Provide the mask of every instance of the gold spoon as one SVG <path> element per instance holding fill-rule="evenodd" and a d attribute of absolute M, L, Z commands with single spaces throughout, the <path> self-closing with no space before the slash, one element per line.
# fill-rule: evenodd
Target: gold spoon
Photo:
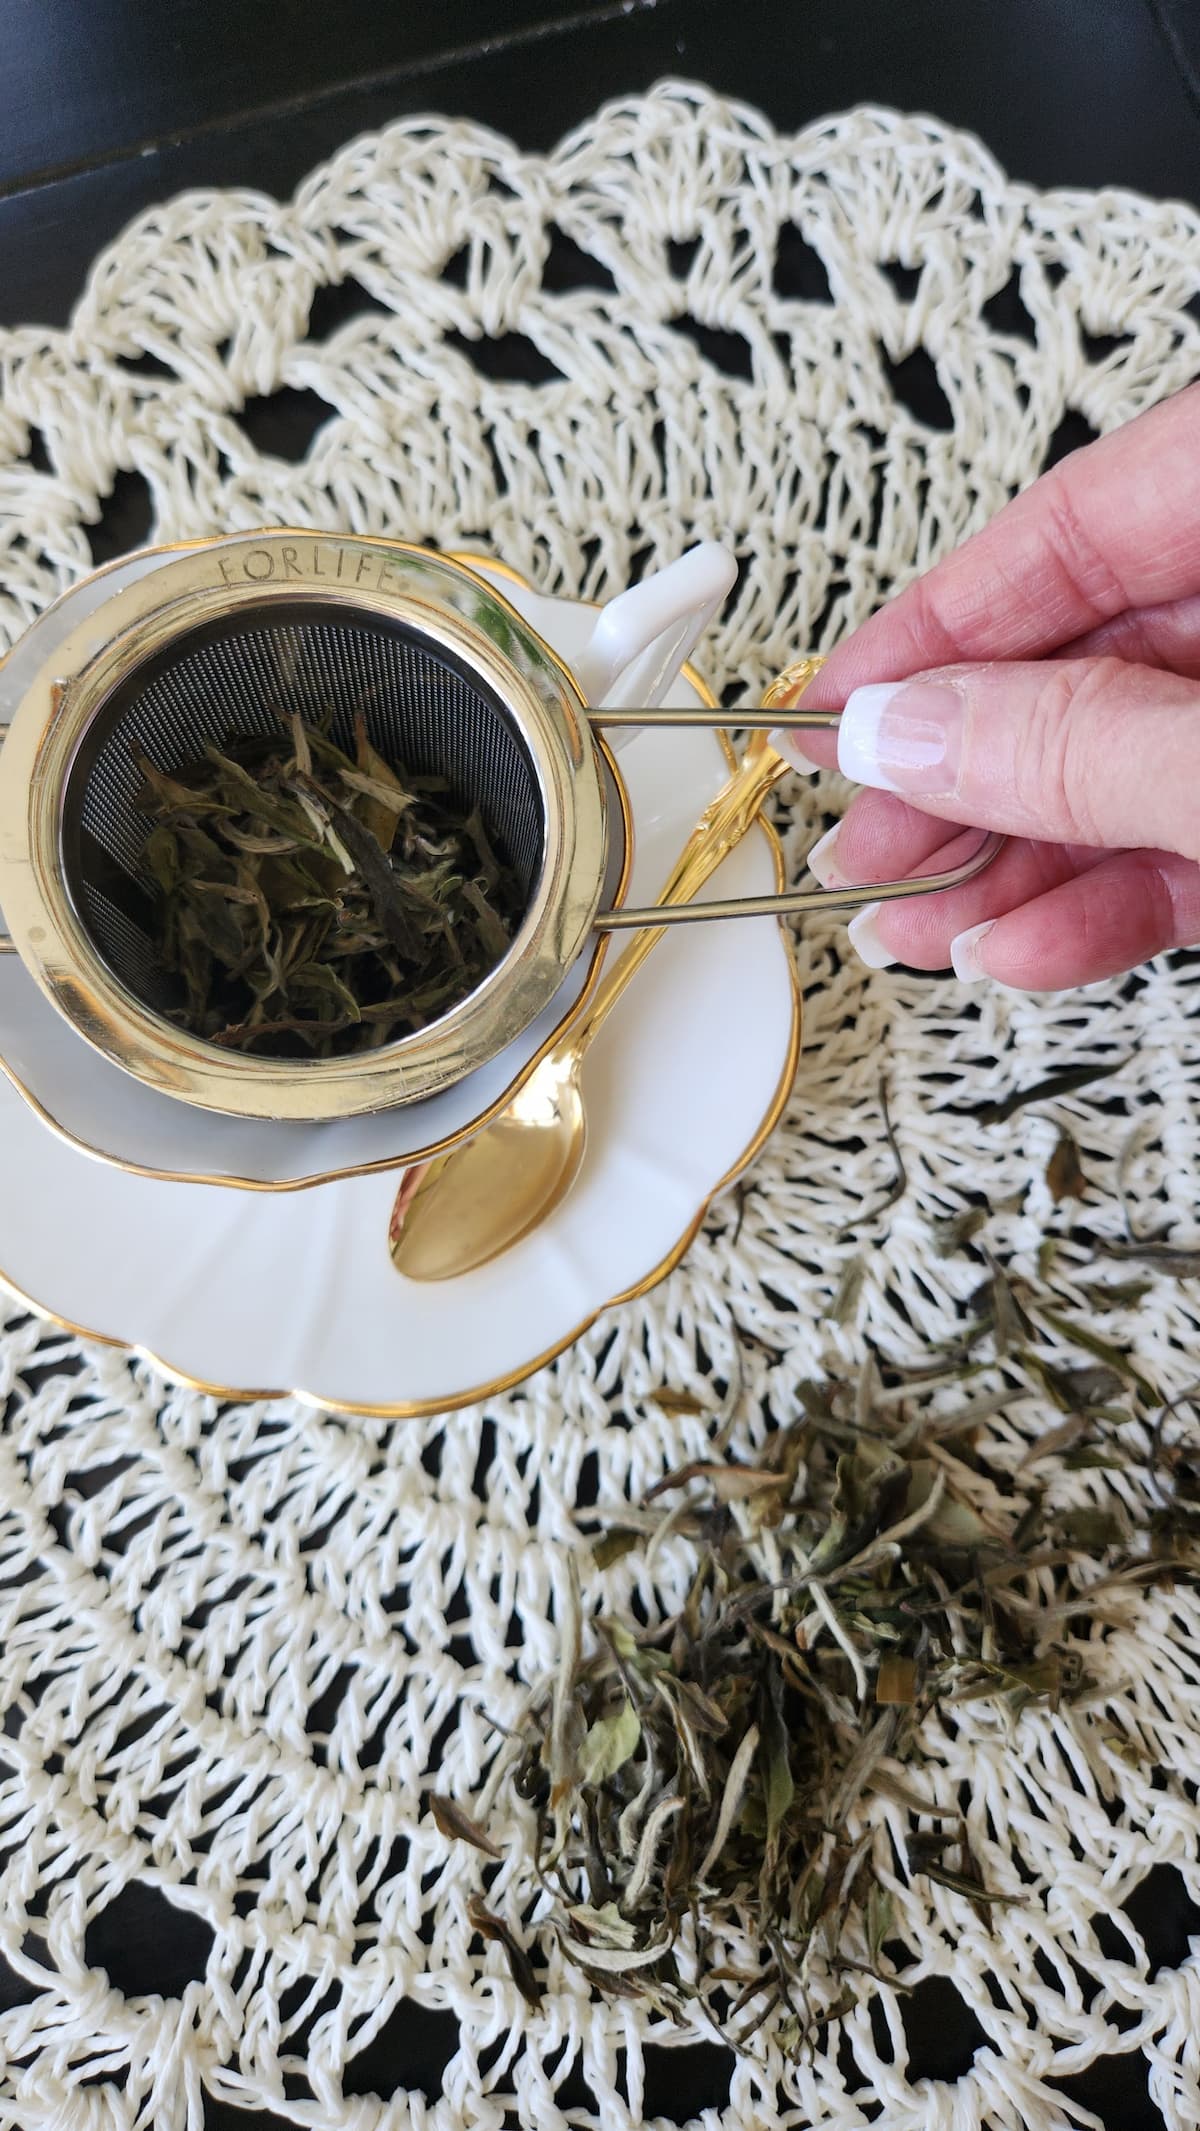
<path fill-rule="evenodd" d="M 507 1107 L 472 1139 L 406 1172 L 395 1201 L 388 1235 L 393 1264 L 405 1277 L 425 1282 L 452 1278 L 487 1264 L 531 1232 L 563 1202 L 578 1176 L 586 1148 L 587 1123 L 580 1076 L 587 1049 L 645 960 L 666 934 L 667 926 L 643 930 L 604 978 L 583 1013 L 542 1061 Z M 755 731 L 735 773 L 707 807 L 682 850 L 658 900 L 661 905 L 689 902 L 750 828 L 767 794 L 789 767 L 770 745 L 765 731 Z M 768 689 L 764 709 L 793 704 L 824 661 L 816 656 L 797 662 Z"/>

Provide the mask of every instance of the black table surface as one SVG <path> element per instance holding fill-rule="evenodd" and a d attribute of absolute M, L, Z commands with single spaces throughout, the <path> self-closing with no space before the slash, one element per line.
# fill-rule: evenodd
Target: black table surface
<path fill-rule="evenodd" d="M 1200 201 L 1200 0 L 431 0 L 333 0 L 254 7 L 232 0 L 0 0 L 5 53 L 0 86 L 0 324 L 67 322 L 93 257 L 140 209 L 195 185 L 247 185 L 285 196 L 317 161 L 357 134 L 416 111 L 479 119 L 531 149 L 547 147 L 605 100 L 671 77 L 698 81 L 757 106 L 781 129 L 866 100 L 928 113 L 976 132 L 1011 174 L 1042 186 L 1128 186 L 1154 195 Z M 89 1957 L 129 1994 L 178 1991 L 204 1964 L 175 1910 L 132 1889 L 89 1932 Z M 395 2021 L 348 2072 L 348 2092 L 418 2089 L 435 2098 L 453 2038 L 434 2015 Z M 680 2121 L 728 2097 L 729 2053 L 710 2045 L 654 2054 L 646 2081 L 646 2113 Z M 1147 2093 L 1144 2057 L 1138 2050 L 1059 2083 L 1065 2101 L 1084 2105 L 1115 2131 L 1149 2131 L 1163 2122 Z M 980 2033 L 949 1986 L 913 2005 L 908 2021 L 913 2069 L 952 2079 L 966 2070 Z M 1138 1925 L 1163 1964 L 1175 1965 L 1200 1924 L 1175 1873 L 1158 1871 L 1140 1889 Z M 285 2119 L 208 2102 L 207 2131 L 267 2131 Z M 142 535 L 116 508 L 107 529 L 116 551 Z M 0 2007 L 29 1997 L 27 1985 L 0 1967 Z M 559 2106 L 586 2109 L 591 2098 L 580 2082 L 559 2090 Z"/>

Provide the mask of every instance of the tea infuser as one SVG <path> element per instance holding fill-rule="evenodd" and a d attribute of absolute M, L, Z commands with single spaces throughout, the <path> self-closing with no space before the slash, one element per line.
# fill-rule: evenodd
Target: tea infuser
<path fill-rule="evenodd" d="M 16 947 L 37 982 L 80 1034 L 139 1080 L 202 1107 L 255 1118 L 321 1119 L 354 1116 L 418 1099 L 461 1078 L 497 1053 L 546 1006 L 596 933 L 695 917 L 832 908 L 830 891 L 808 890 L 677 911 L 601 909 L 611 815 L 603 735 L 650 723 L 829 726 L 835 717 L 780 708 L 754 713 L 660 710 L 645 700 L 678 665 L 728 589 L 734 565 L 726 551 L 709 543 L 605 609 L 575 675 L 495 588 L 462 564 L 391 541 L 275 531 L 222 538 L 170 557 L 91 611 L 20 698 L 0 758 L 0 909 Z M 192 1036 L 167 1017 L 176 1002 L 152 951 L 137 750 L 169 773 L 224 737 L 277 731 L 280 712 L 311 721 L 330 714 L 332 738 L 346 746 L 360 713 L 377 752 L 419 774 L 438 774 L 481 812 L 488 833 L 520 878 L 527 906 L 508 952 L 467 997 L 422 1030 L 373 1051 L 319 1061 L 237 1053 Z M 993 837 L 963 867 L 835 896 L 838 904 L 931 892 L 968 879 L 995 855 Z M 609 699 L 589 706 L 584 687 Z M 623 633 L 621 607 L 637 626 Z"/>

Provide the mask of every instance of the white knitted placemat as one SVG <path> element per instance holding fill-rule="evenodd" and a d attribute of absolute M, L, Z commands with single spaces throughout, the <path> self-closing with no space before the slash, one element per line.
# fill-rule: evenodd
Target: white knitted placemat
<path fill-rule="evenodd" d="M 660 1291 L 609 1316 L 556 1365 L 484 1410 L 421 1423 L 354 1423 L 283 1405 L 229 1408 L 6 1309 L 0 1355 L 0 1952 L 29 1997 L 0 2016 L 0 2122 L 27 2131 L 202 2126 L 205 2092 L 319 2127 L 556 2127 L 590 2088 L 604 2124 L 633 2126 L 662 2105 L 689 2034 L 650 2032 L 635 2008 L 595 2002 L 554 1953 L 542 2012 L 528 2015 L 496 1951 L 473 1944 L 463 1904 L 474 1875 L 424 1811 L 429 1782 L 468 1799 L 522 1684 L 549 1667 L 577 1507 L 638 1492 L 705 1446 L 707 1420 L 665 1416 L 647 1398 L 663 1382 L 738 1399 L 737 1449 L 792 1412 L 797 1379 L 874 1341 L 908 1359 L 954 1328 L 980 1267 L 930 1250 L 929 1221 L 974 1192 L 999 1202 L 1035 1178 L 1025 1206 L 992 1232 L 1027 1270 L 1052 1210 L 1041 1176 L 1060 1119 L 1071 1119 L 1096 1188 L 1072 1218 L 1095 1234 L 1120 1234 L 1116 1163 L 1138 1127 L 1128 1186 L 1141 1225 L 1190 1233 L 1199 1147 L 1196 989 L 1182 960 L 1084 994 L 1035 1000 L 858 968 L 835 924 L 811 923 L 798 941 L 807 1041 L 790 1118 Z M 730 539 L 744 562 L 739 594 L 704 652 L 713 679 L 743 698 L 792 655 L 833 639 L 989 515 L 1071 436 L 1116 425 L 1200 370 L 1200 223 L 1192 211 L 1117 194 L 1040 194 L 1009 181 L 977 143 L 930 120 L 863 108 L 781 138 L 758 115 L 686 86 L 609 106 L 544 158 L 471 125 L 414 119 L 347 148 L 283 204 L 249 193 L 196 193 L 144 214 L 98 262 L 70 329 L 0 334 L 0 621 L 9 640 L 90 562 L 106 496 L 147 486 L 160 539 L 281 521 L 491 547 L 549 590 L 601 595 L 706 534 Z M 1069 2084 L 1108 2053 L 1144 2053 L 1151 2093 L 1172 2131 L 1200 2123 L 1200 1979 L 1193 1959 L 1165 1967 L 1122 1906 L 1152 1868 L 1177 1870 L 1197 1900 L 1197 1605 L 1187 1590 L 1144 1597 L 1088 1654 L 1111 1694 L 1099 1715 L 1029 1713 L 1015 1735 L 988 1705 L 930 1737 L 930 1786 L 965 1800 L 984 1877 L 1010 1884 L 1016 1852 L 1027 1898 L 991 1921 L 930 1884 L 900 1897 L 911 1984 L 946 1978 L 976 2021 L 977 2052 L 956 2083 L 914 2084 L 898 1991 L 836 2023 L 811 2062 L 743 2059 L 709 2125 L 1033 2131 L 1092 2121 Z M 87 1957 L 107 1913 L 110 1944 L 135 1881 L 178 1909 L 200 1952 L 184 1996 L 123 1995 Z M 1139 1309 L 1102 1320 L 1170 1393 L 1196 1371 L 1195 1284 L 1161 1279 Z M 442 2097 L 369 2093 L 362 2053 L 407 2002 L 441 2013 Z M 993 1128 L 963 1120 L 968 1105 L 1071 1062 L 1129 1058 L 1095 1093 Z M 588 1603 L 677 1600 L 687 1554 L 665 1546 L 652 1565 L 583 1572 Z M 892 1175 L 875 1091 L 885 1064 L 910 1184 L 902 1204 L 851 1242 L 837 1234 Z M 298 464 L 271 454 L 272 394 L 323 420 Z M 845 794 L 788 789 L 793 859 Z M 848 1256 L 868 1255 L 856 1326 L 837 1330 L 826 1314 Z M 1079 1489 L 1145 1495 L 1136 1475 L 1075 1475 Z"/>

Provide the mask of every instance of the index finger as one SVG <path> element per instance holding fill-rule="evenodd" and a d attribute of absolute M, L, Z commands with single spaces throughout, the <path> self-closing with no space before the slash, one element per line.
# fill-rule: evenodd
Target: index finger
<path fill-rule="evenodd" d="M 806 694 L 806 708 L 836 708 L 859 684 L 901 679 L 925 669 L 964 661 L 1041 658 L 1128 610 L 1181 599 L 1200 590 L 1200 384 L 1195 384 L 1066 459 L 1003 508 L 989 524 L 881 609 L 835 651 Z"/>

